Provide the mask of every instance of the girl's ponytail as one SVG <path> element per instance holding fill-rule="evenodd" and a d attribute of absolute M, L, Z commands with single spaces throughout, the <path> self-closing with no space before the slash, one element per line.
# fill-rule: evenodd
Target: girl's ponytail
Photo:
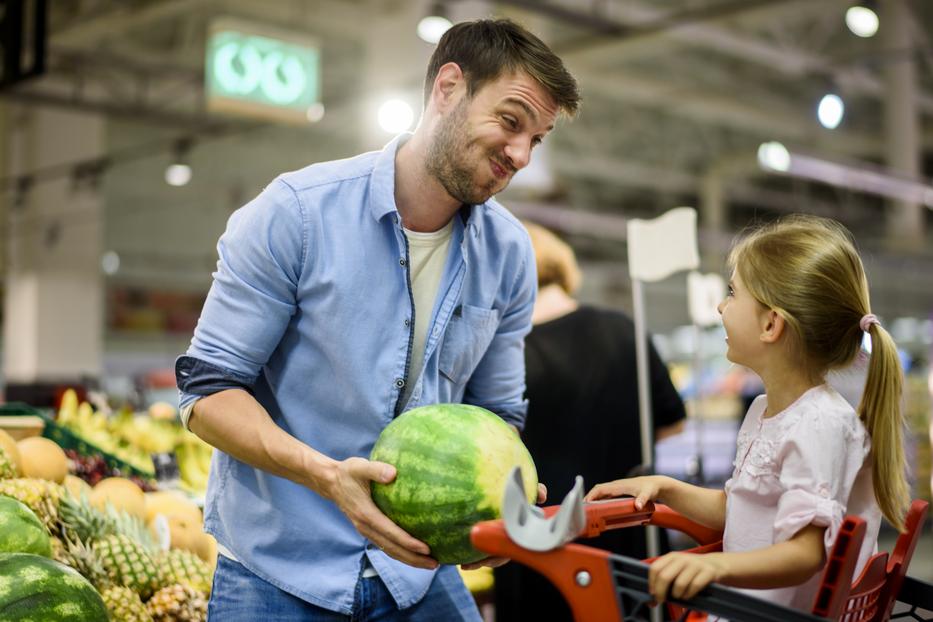
<path fill-rule="evenodd" d="M 877 321 L 869 321 L 862 327 L 870 335 L 872 347 L 864 393 L 858 408 L 858 414 L 870 435 L 872 443 L 872 470 L 874 493 L 879 506 L 886 519 L 901 532 L 904 527 L 904 517 L 910 502 L 909 490 L 905 476 L 905 458 L 903 446 L 903 421 L 901 403 L 903 380 L 896 346 L 893 340 Z"/>

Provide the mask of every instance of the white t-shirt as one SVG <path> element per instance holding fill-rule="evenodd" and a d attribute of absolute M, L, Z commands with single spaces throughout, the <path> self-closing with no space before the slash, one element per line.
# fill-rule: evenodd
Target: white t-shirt
<path fill-rule="evenodd" d="M 408 242 L 410 280 L 415 309 L 415 320 L 412 350 L 407 376 L 408 380 L 403 397 L 403 405 L 407 403 L 421 373 L 424 359 L 424 350 L 427 333 L 431 320 L 441 278 L 446 264 L 453 227 L 453 220 L 438 231 L 425 233 L 403 229 Z"/>

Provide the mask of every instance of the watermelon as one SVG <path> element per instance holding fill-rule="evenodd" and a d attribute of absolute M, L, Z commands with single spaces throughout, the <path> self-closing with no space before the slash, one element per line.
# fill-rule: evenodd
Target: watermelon
<path fill-rule="evenodd" d="M 25 553 L 1 553 L 0 558 L 0 619 L 5 621 L 48 620 L 67 622 L 107 622 L 108 614 L 102 599 L 90 582 L 73 569 L 49 558 Z"/>
<path fill-rule="evenodd" d="M 531 457 L 516 431 L 496 415 L 480 407 L 460 404 L 436 404 L 407 411 L 394 420 L 383 430 L 371 453 L 370 459 L 394 465 L 398 474 L 390 484 L 372 483 L 373 500 L 383 513 L 407 532 L 430 546 L 431 556 L 441 564 L 464 564 L 482 559 L 485 555 L 471 546 L 470 530 L 477 522 L 500 518 L 502 500 L 508 475 L 516 464 L 521 467 L 529 502 L 535 502 L 537 494 L 537 473 Z"/>
<path fill-rule="evenodd" d="M 51 557 L 51 543 L 49 534 L 46 528 L 31 509 L 19 501 L 4 495 L 0 495 L 0 552 L 16 552 L 31 553 Z"/>

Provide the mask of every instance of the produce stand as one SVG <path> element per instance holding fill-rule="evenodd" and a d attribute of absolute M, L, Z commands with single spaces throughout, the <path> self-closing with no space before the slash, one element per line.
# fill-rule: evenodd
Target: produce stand
<path fill-rule="evenodd" d="M 13 418 L 17 421 L 40 421 L 43 425 L 40 431 L 41 435 L 53 441 L 66 451 L 71 450 L 83 456 L 100 456 L 104 461 L 109 469 L 124 476 L 134 476 L 151 483 L 155 473 L 143 470 L 127 463 L 121 459 L 82 438 L 67 428 L 56 423 L 51 411 L 38 409 L 23 403 L 14 402 L 0 405 L 0 422 L 8 417 Z"/>

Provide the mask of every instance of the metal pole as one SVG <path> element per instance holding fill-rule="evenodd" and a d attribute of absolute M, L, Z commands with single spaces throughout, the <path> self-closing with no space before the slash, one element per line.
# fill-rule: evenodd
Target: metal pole
<path fill-rule="evenodd" d="M 694 406 L 692 414 L 695 424 L 695 460 L 694 471 L 691 475 L 697 485 L 704 485 L 705 477 L 703 461 L 704 435 L 704 422 L 701 386 L 702 363 L 701 358 L 701 349 L 703 333 L 699 324 L 694 323 L 694 348 L 692 364 L 692 370 L 694 381 Z"/>
<path fill-rule="evenodd" d="M 649 385 L 649 366 L 643 290 L 642 282 L 638 279 L 632 278 L 632 285 L 636 348 L 636 359 L 639 405 L 639 416 L 642 464 L 641 469 L 641 474 L 646 475 L 653 473 L 654 467 L 654 456 L 653 431 Z M 659 537 L 656 527 L 650 526 L 647 529 L 647 549 L 649 558 L 657 556 L 659 551 Z"/>

